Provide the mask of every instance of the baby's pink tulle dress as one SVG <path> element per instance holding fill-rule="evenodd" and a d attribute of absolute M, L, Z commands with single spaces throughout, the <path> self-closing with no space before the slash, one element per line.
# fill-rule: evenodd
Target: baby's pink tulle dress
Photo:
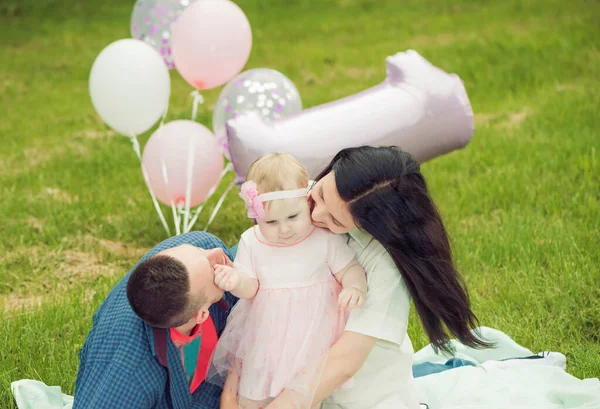
<path fill-rule="evenodd" d="M 211 382 L 222 385 L 231 369 L 235 366 L 239 375 L 238 398 L 241 407 L 258 408 L 281 393 L 283 389 L 292 389 L 310 401 L 315 392 L 329 348 L 339 337 L 347 319 L 346 313 L 338 308 L 337 300 L 341 287 L 333 275 L 346 267 L 355 256 L 354 251 L 348 247 L 343 236 L 335 235 L 325 230 L 316 228 L 305 238 L 290 246 L 277 247 L 269 243 L 261 236 L 260 229 L 256 226 L 242 235 L 235 263 L 237 270 L 259 280 L 259 290 L 252 300 L 240 300 L 233 309 L 213 355 L 213 361 L 207 379 Z"/>

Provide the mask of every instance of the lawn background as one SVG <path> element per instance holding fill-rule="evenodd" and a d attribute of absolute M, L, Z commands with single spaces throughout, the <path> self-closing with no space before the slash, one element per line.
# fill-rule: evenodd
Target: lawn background
<path fill-rule="evenodd" d="M 254 46 L 247 68 L 266 67 L 282 71 L 298 86 L 305 108 L 338 99 L 379 83 L 385 76 L 384 57 L 411 48 L 445 71 L 458 73 L 464 81 L 475 112 L 476 133 L 467 148 L 427 163 L 422 167 L 451 234 L 457 266 L 465 277 L 476 312 L 483 325 L 499 328 L 533 351 L 554 350 L 567 354 L 569 372 L 581 378 L 600 376 L 600 202 L 599 127 L 600 5 L 597 1 L 517 0 L 335 0 L 311 1 L 239 0 L 253 27 Z M 127 140 L 109 130 L 95 114 L 88 93 L 88 73 L 97 54 L 112 41 L 128 37 L 132 1 L 0 0 L 0 279 L 0 407 L 13 408 L 9 382 L 23 378 L 38 379 L 72 394 L 81 346 L 90 327 L 92 315 L 110 289 L 149 248 L 166 238 L 142 180 L 136 159 Z M 232 246 L 249 223 L 235 194 L 231 194 L 210 231 Z M 169 120 L 189 117 L 191 109 L 190 87 L 173 71 Z M 198 121 L 210 127 L 212 109 L 220 89 L 208 91 Z M 414 314 L 408 331 L 417 349 L 427 342 Z M 196 227 L 203 227 L 215 199 Z"/>

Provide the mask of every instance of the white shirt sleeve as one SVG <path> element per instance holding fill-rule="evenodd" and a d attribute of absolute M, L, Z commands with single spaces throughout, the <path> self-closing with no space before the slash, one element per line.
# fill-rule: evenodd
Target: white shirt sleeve
<path fill-rule="evenodd" d="M 242 235 L 237 251 L 236 256 L 234 262 L 234 267 L 237 271 L 246 275 L 253 279 L 257 279 L 257 275 L 253 265 L 252 260 L 251 253 L 249 249 L 249 244 L 245 235 Z"/>
<path fill-rule="evenodd" d="M 327 231 L 327 263 L 333 274 L 335 274 L 343 270 L 356 256 L 355 251 L 349 247 L 346 241 L 346 236 L 334 234 Z"/>
<path fill-rule="evenodd" d="M 362 334 L 376 338 L 380 340 L 389 342 L 399 347 L 406 337 L 410 307 L 410 297 L 408 291 L 398 270 L 390 255 L 386 251 L 367 271 L 368 290 L 365 304 L 361 307 L 353 310 L 346 325 L 345 330 Z"/>

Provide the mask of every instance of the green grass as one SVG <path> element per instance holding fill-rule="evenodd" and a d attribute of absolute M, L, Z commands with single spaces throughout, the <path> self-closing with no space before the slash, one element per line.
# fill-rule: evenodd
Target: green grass
<path fill-rule="evenodd" d="M 531 350 L 556 350 L 567 354 L 569 372 L 580 378 L 600 375 L 600 144 L 599 31 L 600 3 L 592 1 L 521 0 L 415 0 L 238 1 L 253 26 L 254 48 L 248 67 L 270 67 L 284 72 L 297 86 L 307 107 L 352 94 L 380 82 L 385 74 L 384 57 L 411 47 L 445 71 L 458 73 L 466 84 L 476 117 L 477 131 L 468 147 L 422 166 L 452 237 L 456 262 L 468 285 L 476 313 L 483 324 L 500 329 Z M 92 315 L 110 289 L 146 250 L 165 238 L 127 140 L 108 131 L 91 106 L 87 81 L 92 61 L 106 44 L 128 35 L 132 1 L 0 0 L 0 101 L 2 108 L 0 127 L 0 298 L 3 304 L 24 305 L 19 311 L 0 309 L 0 407 L 13 407 L 8 384 L 22 378 L 40 379 L 72 393 L 78 364 L 77 354 L 90 327 Z M 231 246 L 249 223 L 235 194 L 231 194 L 211 230 Z M 190 88 L 174 71 L 169 119 L 189 117 L 191 107 Z M 219 89 L 204 93 L 207 100 L 198 120 L 208 126 Z M 427 342 L 414 316 L 409 330 L 417 349 Z M 211 206 L 196 227 L 203 227 Z"/>

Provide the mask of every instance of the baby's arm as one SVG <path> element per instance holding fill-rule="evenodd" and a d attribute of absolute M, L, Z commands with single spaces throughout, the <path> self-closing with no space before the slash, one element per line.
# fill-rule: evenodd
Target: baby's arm
<path fill-rule="evenodd" d="M 365 300 L 367 292 L 367 287 L 366 274 L 364 270 L 355 258 L 343 269 L 335 274 L 334 275 L 337 281 L 342 285 L 343 289 L 338 298 L 339 307 L 351 309 L 355 307 L 361 307 Z"/>
<path fill-rule="evenodd" d="M 258 288 L 258 280 L 250 277 L 248 275 L 238 272 L 235 268 L 222 265 L 215 266 L 215 284 L 224 291 L 228 291 L 235 296 L 242 299 L 251 299 L 256 295 Z"/>
<path fill-rule="evenodd" d="M 259 284 L 253 268 L 253 265 L 249 246 L 245 238 L 245 234 L 243 234 L 239 244 L 234 264 L 232 265 L 216 265 L 214 271 L 215 275 L 214 282 L 222 290 L 231 292 L 234 296 L 244 299 L 250 299 L 254 297 L 258 290 Z"/>

